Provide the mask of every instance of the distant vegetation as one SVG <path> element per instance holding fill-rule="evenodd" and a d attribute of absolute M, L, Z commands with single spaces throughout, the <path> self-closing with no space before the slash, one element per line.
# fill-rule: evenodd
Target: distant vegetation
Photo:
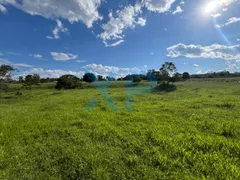
<path fill-rule="evenodd" d="M 211 82 L 211 79 L 219 79 L 216 81 L 239 81 L 235 79 L 230 79 L 231 78 L 240 77 L 240 72 L 231 73 L 227 71 L 215 72 L 204 74 L 196 74 L 190 75 L 187 71 L 181 74 L 177 72 L 177 68 L 175 64 L 171 62 L 165 62 L 159 70 L 152 69 L 148 70 L 147 74 L 131 74 L 124 77 L 119 78 L 115 79 L 114 77 L 100 75 L 96 75 L 92 73 L 85 73 L 83 77 L 81 78 L 71 75 L 65 75 L 59 78 L 41 78 L 38 74 L 28 75 L 26 77 L 20 76 L 18 81 L 12 79 L 11 76 L 13 72 L 17 70 L 12 67 L 8 65 L 0 65 L 0 89 L 5 90 L 7 89 L 9 83 L 14 82 L 18 82 L 22 83 L 25 88 L 30 89 L 34 85 L 38 85 L 41 83 L 46 83 L 55 82 L 56 84 L 55 88 L 60 90 L 61 89 L 69 89 L 82 88 L 82 82 L 92 83 L 96 81 L 132 81 L 136 86 L 142 81 L 157 81 L 157 87 L 161 86 L 165 87 L 171 83 L 173 83 L 181 81 L 185 81 L 191 79 L 195 79 L 207 81 L 208 78 Z M 223 78 L 230 78 L 228 80 L 224 80 Z"/>

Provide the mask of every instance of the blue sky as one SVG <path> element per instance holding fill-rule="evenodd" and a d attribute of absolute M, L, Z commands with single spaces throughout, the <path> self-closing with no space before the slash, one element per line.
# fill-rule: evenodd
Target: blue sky
<path fill-rule="evenodd" d="M 44 77 L 58 77 L 65 74 L 73 74 L 80 77 L 86 72 L 92 72 L 96 74 L 109 75 L 117 77 L 135 73 L 144 73 L 149 69 L 159 69 L 162 63 L 169 61 L 175 62 L 179 72 L 202 73 L 225 70 L 235 72 L 240 70 L 240 0 L 140 0 L 122 0 L 118 1 L 112 0 L 16 0 L 0 0 L 0 64 L 10 64 L 20 69 L 16 76 L 37 73 Z"/>

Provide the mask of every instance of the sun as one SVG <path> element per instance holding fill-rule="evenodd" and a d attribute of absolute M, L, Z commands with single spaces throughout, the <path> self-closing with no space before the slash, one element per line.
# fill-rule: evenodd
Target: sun
<path fill-rule="evenodd" d="M 208 13 L 210 13 L 214 11 L 215 9 L 216 11 L 216 7 L 217 8 L 219 4 L 218 1 L 213 1 L 209 3 L 208 3 L 205 8 L 205 12 Z"/>

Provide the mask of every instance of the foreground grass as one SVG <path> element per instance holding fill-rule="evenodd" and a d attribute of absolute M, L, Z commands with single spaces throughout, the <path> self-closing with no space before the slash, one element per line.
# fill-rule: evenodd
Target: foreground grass
<path fill-rule="evenodd" d="M 16 97 L 14 92 L 2 93 L 0 99 L 0 179 L 122 179 L 240 179 L 240 92 L 239 83 L 195 82 L 178 83 L 178 90 L 169 93 L 163 92 L 157 92 L 135 95 L 134 100 L 125 96 L 130 92 L 135 93 L 142 91 L 143 87 L 127 87 L 116 85 L 109 89 L 109 93 L 114 100 L 117 110 L 113 111 L 103 99 L 100 91 L 90 88 L 81 90 L 59 91 L 43 88 L 39 90 L 23 91 L 23 96 Z M 88 105 L 94 97 L 96 107 L 89 109 Z M 133 111 L 129 111 L 129 106 L 133 104 Z"/>

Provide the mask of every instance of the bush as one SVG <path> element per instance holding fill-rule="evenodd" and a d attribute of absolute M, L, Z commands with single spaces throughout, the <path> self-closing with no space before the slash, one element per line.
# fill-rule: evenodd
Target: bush
<path fill-rule="evenodd" d="M 134 76 L 133 79 L 133 83 L 140 83 L 141 82 L 141 78 L 138 76 Z"/>
<path fill-rule="evenodd" d="M 156 90 L 168 92 L 175 91 L 177 89 L 176 85 L 164 83 L 160 84 L 160 85 L 156 87 Z"/>
<path fill-rule="evenodd" d="M 62 88 L 65 89 L 73 89 L 77 88 L 82 87 L 82 82 L 81 84 L 80 79 L 73 75 L 64 75 L 59 78 L 55 87 L 56 89 L 61 90 Z"/>
<path fill-rule="evenodd" d="M 96 81 L 96 77 L 95 74 L 91 73 L 86 73 L 83 77 L 83 81 L 91 83 L 95 81 Z"/>

